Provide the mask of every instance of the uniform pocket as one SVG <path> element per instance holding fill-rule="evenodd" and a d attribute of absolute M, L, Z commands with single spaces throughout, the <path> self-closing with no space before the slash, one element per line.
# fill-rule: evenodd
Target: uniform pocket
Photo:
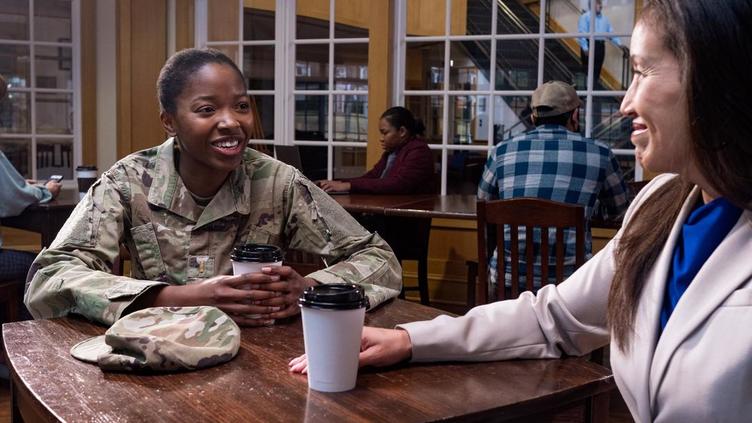
<path fill-rule="evenodd" d="M 132 228 L 130 231 L 137 252 L 139 263 L 143 270 L 145 277 L 150 280 L 163 280 L 166 276 L 166 269 L 161 252 L 152 223 L 149 223 Z"/>

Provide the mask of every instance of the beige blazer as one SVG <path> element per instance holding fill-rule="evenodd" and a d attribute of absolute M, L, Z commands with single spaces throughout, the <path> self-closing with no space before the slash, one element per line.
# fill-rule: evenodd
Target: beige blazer
<path fill-rule="evenodd" d="M 682 225 L 701 193 L 696 187 L 687 200 L 647 281 L 636 315 L 635 332 L 631 348 L 624 353 L 611 345 L 611 362 L 616 382 L 635 420 L 639 422 L 735 422 L 752 420 L 752 212 L 746 209 L 731 231 L 704 264 L 678 303 L 659 339 L 659 317 L 673 250 Z M 608 293 L 614 270 L 614 249 L 621 235 L 620 231 L 607 246 L 558 287 L 549 285 L 539 291 L 537 297 L 527 292 L 517 299 L 476 307 L 464 316 L 456 318 L 441 316 L 431 321 L 400 325 L 409 332 L 413 347 L 412 361 L 463 360 L 477 361 L 516 358 L 554 358 L 563 355 L 581 355 L 608 343 L 609 337 L 605 319 Z M 643 189 L 630 207 L 625 218 L 627 223 L 637 207 L 658 187 L 675 175 L 661 175 Z"/>

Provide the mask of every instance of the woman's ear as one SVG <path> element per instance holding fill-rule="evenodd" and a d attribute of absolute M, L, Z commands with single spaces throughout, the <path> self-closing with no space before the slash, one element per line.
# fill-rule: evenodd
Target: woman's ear
<path fill-rule="evenodd" d="M 160 120 L 165 131 L 170 138 L 176 136 L 176 132 L 175 128 L 174 119 L 171 114 L 170 114 L 165 111 L 160 111 Z"/>
<path fill-rule="evenodd" d="M 398 131 L 399 136 L 401 140 L 406 140 L 408 137 L 409 139 L 409 133 L 405 126 L 401 126 Z"/>

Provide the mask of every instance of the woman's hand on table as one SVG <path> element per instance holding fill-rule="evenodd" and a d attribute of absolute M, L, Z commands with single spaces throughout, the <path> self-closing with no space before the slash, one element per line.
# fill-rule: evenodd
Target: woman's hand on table
<path fill-rule="evenodd" d="M 265 306 L 270 306 L 279 308 L 279 310 L 270 314 L 270 318 L 277 319 L 289 317 L 300 313 L 300 309 L 298 305 L 298 300 L 301 294 L 307 287 L 319 284 L 315 279 L 303 277 L 289 266 L 271 266 L 262 268 L 262 273 L 270 277 L 267 281 L 257 284 L 251 286 L 251 289 L 258 289 L 278 294 L 265 300 L 260 301 L 259 304 Z"/>
<path fill-rule="evenodd" d="M 340 192 L 349 191 L 351 187 L 350 182 L 346 182 L 333 180 L 322 180 L 317 182 L 320 188 L 326 192 Z"/>
<path fill-rule="evenodd" d="M 382 367 L 392 365 L 410 359 L 412 352 L 412 346 L 409 335 L 406 331 L 399 329 L 386 329 L 370 327 L 364 327 L 362 332 L 361 345 L 359 357 L 359 367 L 368 366 Z M 308 369 L 307 356 L 304 354 L 291 360 L 288 364 L 290 372 L 297 373 L 306 374 Z"/>
<path fill-rule="evenodd" d="M 241 326 L 267 326 L 273 323 L 274 318 L 272 314 L 281 311 L 284 307 L 264 302 L 282 296 L 280 292 L 253 288 L 259 286 L 268 286 L 281 281 L 278 275 L 259 273 L 249 273 L 235 276 L 227 275 L 217 276 L 207 279 L 200 283 L 185 285 L 170 285 L 161 287 L 151 306 L 192 306 L 207 305 L 214 306 L 224 311 Z"/>

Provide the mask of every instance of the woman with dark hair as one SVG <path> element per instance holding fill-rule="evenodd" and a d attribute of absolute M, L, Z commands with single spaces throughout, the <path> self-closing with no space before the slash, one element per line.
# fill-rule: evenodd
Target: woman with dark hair
<path fill-rule="evenodd" d="M 611 341 L 611 362 L 615 380 L 636 422 L 746 421 L 752 413 L 752 174 L 752 112 L 747 103 L 752 96 L 748 73 L 752 66 L 752 0 L 728 0 L 721 5 L 713 0 L 652 0 L 646 5 L 632 34 L 631 45 L 634 78 L 620 108 L 623 114 L 633 118 L 632 140 L 638 160 L 650 171 L 662 173 L 641 191 L 626 214 L 624 227 L 603 250 L 559 286 L 548 285 L 535 295 L 525 292 L 518 299 L 479 306 L 458 319 L 443 316 L 431 321 L 403 324 L 396 330 L 364 329 L 360 365 L 387 365 L 409 359 L 413 361 L 459 360 L 475 361 L 520 358 L 553 358 L 565 355 L 583 355 Z M 290 363 L 293 371 L 306 371 L 306 360 L 299 358 Z"/>
<path fill-rule="evenodd" d="M 35 318 L 46 318 L 75 313 L 108 325 L 132 311 L 151 306 L 186 306 L 213 305 L 225 311 L 240 325 L 259 327 L 300 312 L 297 300 L 304 288 L 321 283 L 349 282 L 364 285 L 372 307 L 399 293 L 401 268 L 393 253 L 379 235 L 369 233 L 333 200 L 293 168 L 247 147 L 254 122 L 245 80 L 235 63 L 218 50 L 189 48 L 171 56 L 160 73 L 157 84 L 161 123 L 170 137 L 159 146 L 131 154 L 104 173 L 74 211 L 53 243 L 33 262 L 36 271 L 27 291 L 26 304 Z M 293 248 L 324 256 L 332 266 L 303 276 L 288 266 L 266 267 L 260 272 L 232 276 L 231 251 L 247 243 L 272 244 L 284 249 Z M 125 245 L 131 256 L 131 278 L 109 273 L 121 244 Z"/>
<path fill-rule="evenodd" d="M 360 177 L 342 180 L 326 180 L 318 182 L 320 187 L 327 192 L 340 192 L 386 194 L 401 194 L 432 193 L 436 190 L 434 182 L 435 176 L 433 156 L 425 140 L 421 138 L 425 129 L 424 125 L 407 109 L 403 107 L 392 107 L 383 113 L 379 122 L 379 130 L 381 134 L 381 142 L 384 152 L 381 158 L 372 169 Z"/>

